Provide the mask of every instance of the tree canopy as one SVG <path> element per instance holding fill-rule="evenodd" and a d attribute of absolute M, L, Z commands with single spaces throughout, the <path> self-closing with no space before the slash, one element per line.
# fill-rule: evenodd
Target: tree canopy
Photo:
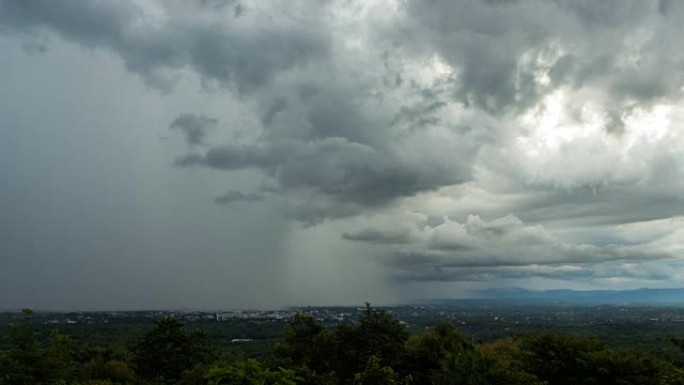
<path fill-rule="evenodd" d="M 299 385 L 568 385 L 572 384 L 619 385 L 684 385 L 684 364 L 640 349 L 612 349 L 595 337 L 549 332 L 520 335 L 484 344 L 474 342 L 450 323 L 442 322 L 419 334 L 409 335 L 401 322 L 385 311 L 367 306 L 356 322 L 327 327 L 302 314 L 295 314 L 288 322 L 282 339 L 273 349 L 273 355 L 233 360 L 230 355 L 217 355 L 204 332 L 187 330 L 183 323 L 172 317 L 155 320 L 153 327 L 140 335 L 129 345 L 94 345 L 75 341 L 55 329 L 46 341 L 40 338 L 31 323 L 32 311 L 26 310 L 3 332 L 0 353 L 0 385 Z M 683 339 L 669 337 L 675 346 L 684 349 Z"/>

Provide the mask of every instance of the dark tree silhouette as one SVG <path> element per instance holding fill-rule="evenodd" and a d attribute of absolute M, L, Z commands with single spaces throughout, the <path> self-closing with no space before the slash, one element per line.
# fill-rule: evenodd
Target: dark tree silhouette
<path fill-rule="evenodd" d="M 165 383 L 171 383 L 180 379 L 184 371 L 192 369 L 198 365 L 210 362 L 213 357 L 212 350 L 205 334 L 200 331 L 189 333 L 184 330 L 183 323 L 173 317 L 169 317 L 155 322 L 155 328 L 144 335 L 138 340 L 133 348 L 134 356 L 134 362 L 137 368 L 137 373 L 144 379 Z"/>

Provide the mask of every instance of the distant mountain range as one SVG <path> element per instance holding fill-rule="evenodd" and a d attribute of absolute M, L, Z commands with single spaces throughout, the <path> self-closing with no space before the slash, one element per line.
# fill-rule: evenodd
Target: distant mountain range
<path fill-rule="evenodd" d="M 453 304 L 464 304 L 473 305 L 477 304 L 500 305 L 584 305 L 588 306 L 607 305 L 620 305 L 635 306 L 639 305 L 674 306 L 684 306 L 684 288 L 654 289 L 643 288 L 632 290 L 591 290 L 587 291 L 565 290 L 556 290 L 536 291 L 518 288 L 507 288 L 505 289 L 491 289 L 474 292 L 471 298 L 465 299 L 449 299 L 437 300 L 438 303 Z"/>

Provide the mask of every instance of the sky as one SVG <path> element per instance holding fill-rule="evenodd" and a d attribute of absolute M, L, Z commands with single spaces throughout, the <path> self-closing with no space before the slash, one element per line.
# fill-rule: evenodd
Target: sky
<path fill-rule="evenodd" d="M 77 309 L 171 309 L 268 308 L 297 305 L 393 304 L 432 298 L 462 298 L 487 289 L 512 287 L 539 290 L 566 288 L 578 290 L 684 287 L 684 59 L 681 48 L 684 3 L 676 1 L 488 0 L 0 0 L 0 308 Z"/>

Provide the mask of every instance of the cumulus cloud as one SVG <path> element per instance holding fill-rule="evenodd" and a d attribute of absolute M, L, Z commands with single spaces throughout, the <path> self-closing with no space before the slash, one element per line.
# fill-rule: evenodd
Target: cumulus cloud
<path fill-rule="evenodd" d="M 29 34 L 37 34 L 54 31 L 63 37 L 87 47 L 109 49 L 120 55 L 129 70 L 141 75 L 148 84 L 170 92 L 179 71 L 190 69 L 209 82 L 214 81 L 244 93 L 267 84 L 279 72 L 304 63 L 308 57 L 320 55 L 325 51 L 324 36 L 320 30 L 310 30 L 302 23 L 278 24 L 273 22 L 263 23 L 256 29 L 254 25 L 237 22 L 225 22 L 220 7 L 211 7 L 211 13 L 197 14 L 200 4 L 206 8 L 211 2 L 168 2 L 168 6 L 155 4 L 161 11 L 156 12 L 146 9 L 138 2 L 130 0 L 118 2 L 70 0 L 59 1 L 33 0 L 3 0 L 0 4 L 0 19 L 8 31 Z M 270 20 L 268 15 L 257 16 L 255 22 Z"/>
<path fill-rule="evenodd" d="M 208 131 L 216 126 L 218 122 L 217 120 L 203 115 L 185 114 L 181 114 L 170 123 L 170 128 L 180 130 L 183 134 L 188 145 L 199 145 L 204 144 Z"/>
<path fill-rule="evenodd" d="M 207 92 L 234 94 L 253 126 L 240 127 L 245 136 L 227 132 L 227 140 L 211 141 L 208 131 L 231 131 L 230 116 L 218 120 L 202 114 L 183 114 L 170 123 L 194 149 L 175 158 L 176 166 L 212 169 L 226 173 L 248 172 L 260 179 L 259 191 L 248 194 L 233 189 L 214 202 L 235 205 L 263 200 L 276 202 L 282 214 L 308 225 L 343 222 L 342 238 L 382 248 L 383 262 L 407 280 L 454 280 L 521 276 L 606 278 L 590 265 L 672 259 L 682 256 L 676 226 L 669 224 L 656 241 L 618 227 L 639 223 L 649 228 L 684 212 L 684 149 L 682 91 L 684 80 L 684 56 L 678 54 L 684 10 L 677 2 L 635 0 L 594 2 L 525 0 L 515 1 L 272 1 L 162 1 L 0 0 L 0 32 L 41 39 L 52 34 L 85 47 L 108 50 L 119 56 L 128 70 L 141 76 L 151 86 L 172 93 L 176 80 L 196 76 Z M 373 224 L 377 217 L 391 218 Z"/>
<path fill-rule="evenodd" d="M 403 159 L 401 154 L 386 153 L 370 146 L 340 138 L 327 138 L 305 142 L 292 140 L 270 142 L 266 144 L 256 144 L 218 145 L 211 148 L 199 162 L 209 167 L 225 170 L 233 170 L 245 168 L 255 168 L 260 169 L 277 181 L 279 188 L 289 191 L 296 190 L 312 191 L 343 202 L 349 202 L 367 205 L 379 204 L 397 197 L 412 195 L 419 191 L 434 189 L 444 184 L 457 183 L 464 177 L 457 170 L 451 170 L 444 166 L 439 168 L 430 168 L 428 164 Z"/>
<path fill-rule="evenodd" d="M 384 231 L 377 229 L 368 228 L 357 232 L 342 233 L 342 238 L 347 240 L 385 244 L 403 244 L 410 243 L 410 229 L 399 230 L 395 231 Z"/>
<path fill-rule="evenodd" d="M 463 223 L 446 218 L 442 223 L 432 226 L 417 222 L 415 230 L 408 232 L 399 228 L 367 229 L 352 235 L 347 234 L 344 238 L 353 241 L 392 245 L 395 250 L 382 259 L 383 263 L 395 269 L 395 276 L 402 280 L 434 280 L 438 281 L 461 280 L 493 280 L 499 278 L 522 278 L 526 276 L 551 277 L 558 279 L 573 279 L 591 277 L 604 277 L 607 270 L 594 267 L 617 261 L 653 261 L 674 259 L 676 255 L 665 250 L 655 251 L 640 244 L 611 243 L 598 245 L 587 243 L 569 242 L 551 233 L 541 225 L 527 225 L 513 215 L 486 221 L 478 216 L 471 215 Z M 635 263 L 622 265 L 623 270 L 613 269 L 615 273 L 632 276 L 639 269 Z M 411 234 L 411 242 L 407 234 Z"/>

